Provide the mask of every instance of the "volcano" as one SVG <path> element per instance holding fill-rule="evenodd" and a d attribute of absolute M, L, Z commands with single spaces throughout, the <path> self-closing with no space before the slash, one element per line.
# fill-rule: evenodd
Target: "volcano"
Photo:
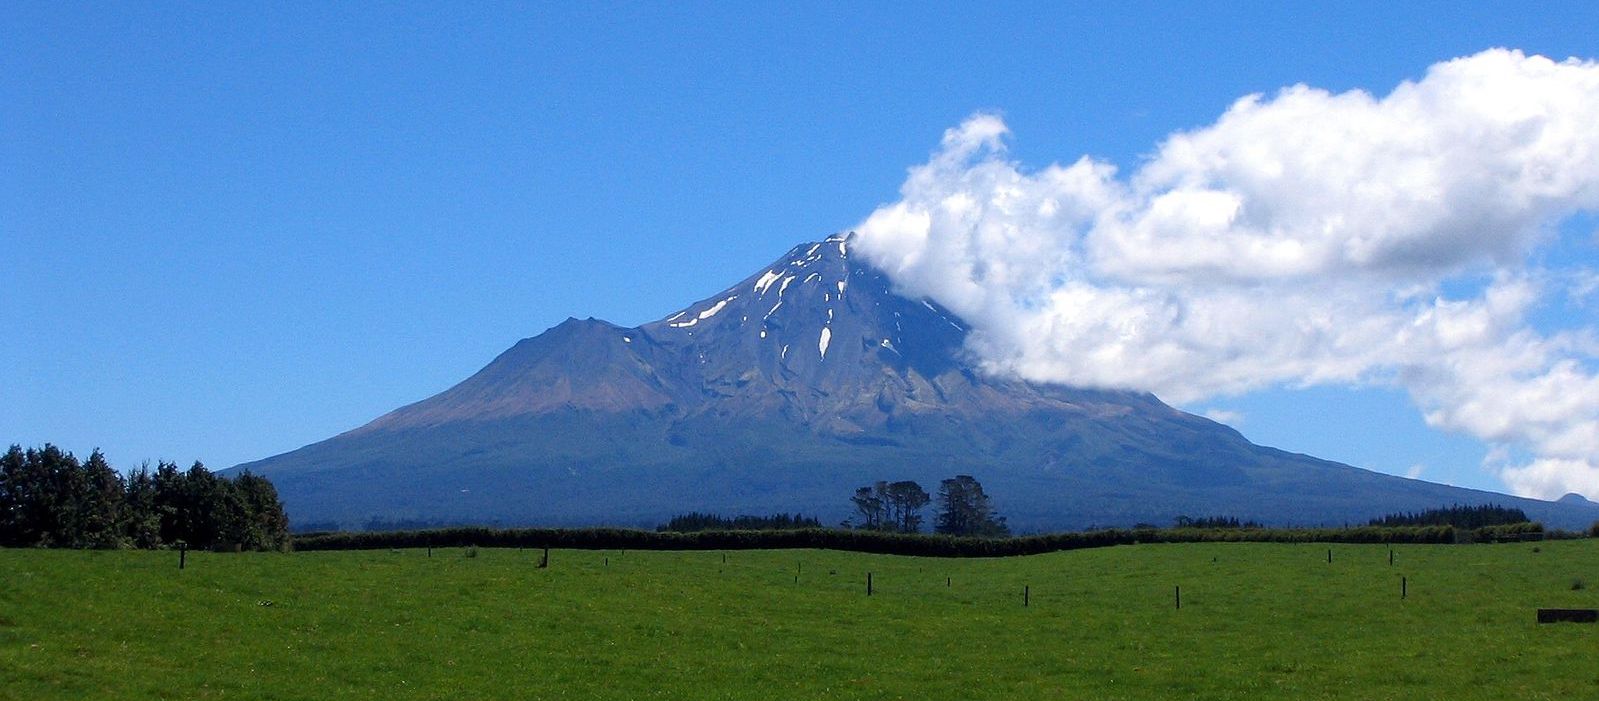
<path fill-rule="evenodd" d="M 725 514 L 806 513 L 834 524 L 846 517 L 854 488 L 880 480 L 914 480 L 930 491 L 954 474 L 974 475 L 1017 532 L 1170 522 L 1178 515 L 1224 515 L 1286 525 L 1356 523 L 1386 513 L 1458 504 L 1494 503 L 1517 507 L 1553 526 L 1583 527 L 1599 518 L 1599 505 L 1539 501 L 1391 476 L 1252 444 L 1230 427 L 1169 407 L 1151 394 L 1033 383 L 983 374 L 964 350 L 968 330 L 962 320 L 931 300 L 902 297 L 885 274 L 851 253 L 849 237 L 840 235 L 796 247 L 749 278 L 653 323 L 627 328 L 594 319 L 572 319 L 516 344 L 465 381 L 431 398 L 397 409 L 356 429 L 285 454 L 237 466 L 271 478 L 295 522 L 358 527 L 370 522 L 655 526 L 675 514 L 696 511 Z"/>

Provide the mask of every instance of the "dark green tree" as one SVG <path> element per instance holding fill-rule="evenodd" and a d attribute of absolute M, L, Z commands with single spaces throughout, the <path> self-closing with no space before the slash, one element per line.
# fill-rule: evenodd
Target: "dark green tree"
<path fill-rule="evenodd" d="M 26 467 L 26 456 L 20 445 L 13 444 L 0 460 L 0 546 L 16 547 L 22 545 L 23 480 Z"/>
<path fill-rule="evenodd" d="M 276 490 L 270 481 L 246 470 L 232 482 L 231 487 L 237 495 L 244 514 L 242 536 L 237 542 L 247 549 L 266 550 L 282 549 L 289 541 L 288 519 L 282 507 Z"/>
<path fill-rule="evenodd" d="M 55 519 L 50 542 L 56 547 L 82 548 L 88 546 L 88 523 L 91 513 L 94 509 L 92 488 L 83 465 L 70 453 L 65 453 L 62 459 L 51 463 L 50 472 L 54 484 L 52 513 Z"/>
<path fill-rule="evenodd" d="M 81 477 L 75 481 L 79 490 L 75 496 L 78 531 L 75 535 L 73 547 L 116 548 L 126 544 L 124 531 L 125 507 L 125 485 L 121 476 L 109 464 L 100 450 L 96 449 L 80 468 Z"/>
<path fill-rule="evenodd" d="M 25 450 L 20 476 L 15 483 L 18 494 L 18 527 L 19 544 L 27 546 L 56 547 L 68 544 L 63 532 L 76 517 L 69 512 L 73 507 L 63 489 L 70 489 L 72 480 L 60 476 L 70 471 L 75 472 L 78 466 L 76 458 L 47 443 L 43 448 Z"/>
<path fill-rule="evenodd" d="M 882 530 L 888 525 L 887 510 L 887 482 L 880 481 L 872 485 L 858 488 L 851 501 L 856 513 L 854 519 L 844 522 L 846 526 L 867 530 Z"/>
<path fill-rule="evenodd" d="M 907 480 L 895 482 L 886 486 L 883 499 L 885 503 L 891 529 L 904 533 L 915 533 L 920 531 L 923 518 L 920 512 L 930 501 L 930 495 L 916 482 Z"/>
<path fill-rule="evenodd" d="M 958 475 L 954 478 L 942 480 L 938 495 L 939 511 L 935 518 L 935 532 L 948 535 L 987 537 L 1002 537 L 1010 534 L 1004 518 L 998 516 L 978 481 L 970 475 Z"/>
<path fill-rule="evenodd" d="M 175 463 L 159 461 L 153 477 L 155 515 L 158 525 L 159 538 L 162 543 L 171 545 L 187 538 L 185 516 L 187 495 L 186 474 L 180 471 Z"/>
<path fill-rule="evenodd" d="M 125 509 L 126 513 L 124 522 L 125 536 L 132 546 L 138 548 L 157 548 L 162 544 L 161 535 L 161 519 L 157 504 L 155 482 L 147 462 L 138 469 L 129 473 L 126 482 Z"/>
<path fill-rule="evenodd" d="M 242 509 L 239 504 L 230 499 L 225 481 L 212 473 L 201 462 L 197 461 L 184 474 L 184 486 L 178 520 L 181 536 L 191 547 L 208 548 L 221 544 L 224 535 L 234 536 L 237 529 L 228 528 Z"/>

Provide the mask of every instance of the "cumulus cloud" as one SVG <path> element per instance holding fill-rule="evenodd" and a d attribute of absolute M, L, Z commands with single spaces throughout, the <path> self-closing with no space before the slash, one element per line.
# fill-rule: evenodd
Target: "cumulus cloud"
<path fill-rule="evenodd" d="M 881 206 L 859 225 L 857 250 L 888 272 L 904 292 L 931 297 L 964 317 L 975 329 L 968 342 L 987 370 L 1042 381 L 1151 391 L 1180 404 L 1267 387 L 1344 383 L 1389 383 L 1406 388 L 1431 425 L 1527 452 L 1525 461 L 1490 460 L 1488 465 L 1517 493 L 1549 498 L 1572 490 L 1599 499 L 1599 376 L 1593 371 L 1598 344 L 1593 324 L 1546 334 L 1533 329 L 1528 316 L 1559 287 L 1573 300 L 1592 295 L 1593 270 L 1540 270 L 1535 254 L 1571 214 L 1599 207 L 1599 64 L 1492 50 L 1437 65 L 1381 97 L 1361 91 L 1334 93 L 1302 85 L 1238 100 L 1210 126 L 1171 135 L 1129 174 L 1092 157 L 1029 171 L 1006 157 L 1008 130 L 999 115 L 979 114 L 947 132 L 929 162 L 910 169 L 898 201 Z"/>

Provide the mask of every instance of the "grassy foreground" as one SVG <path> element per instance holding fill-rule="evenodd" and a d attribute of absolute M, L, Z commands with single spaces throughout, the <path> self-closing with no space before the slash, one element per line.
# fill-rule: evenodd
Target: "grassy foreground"
<path fill-rule="evenodd" d="M 189 553 L 188 569 L 178 572 L 176 552 L 0 551 L 0 699 L 183 698 L 312 699 L 650 699 L 975 699 L 1513 699 L 1599 699 L 1599 625 L 1536 625 L 1536 607 L 1599 607 L 1599 539 L 1531 544 L 1396 547 L 1392 568 L 1385 545 L 1349 545 L 1315 545 L 1236 543 L 1126 546 L 1006 559 L 930 559 L 807 550 L 730 552 L 723 552 L 553 551 L 550 569 L 536 569 L 539 551 L 457 549 L 243 554 Z M 1400 576 L 1408 578 L 1409 598 L 1400 600 Z M 1182 610 L 1174 607 L 1174 586 L 1181 586 Z M 868 570 L 876 591 L 864 595 Z"/>

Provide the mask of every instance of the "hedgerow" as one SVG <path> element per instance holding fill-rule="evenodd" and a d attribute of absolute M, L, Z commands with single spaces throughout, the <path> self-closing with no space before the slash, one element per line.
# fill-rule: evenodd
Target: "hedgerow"
<path fill-rule="evenodd" d="M 607 528 L 576 529 L 459 527 L 425 530 L 370 532 L 333 532 L 302 535 L 294 538 L 294 548 L 299 551 L 472 546 L 573 549 L 696 550 L 783 549 L 824 549 L 883 554 L 942 557 L 997 557 L 1039 554 L 1058 551 L 1146 543 L 1229 542 L 1340 543 L 1455 543 L 1457 534 L 1452 526 L 1369 527 L 1306 529 L 1111 529 L 1002 538 L 975 538 L 837 529 L 811 529 L 751 531 L 703 531 L 684 533 Z"/>

